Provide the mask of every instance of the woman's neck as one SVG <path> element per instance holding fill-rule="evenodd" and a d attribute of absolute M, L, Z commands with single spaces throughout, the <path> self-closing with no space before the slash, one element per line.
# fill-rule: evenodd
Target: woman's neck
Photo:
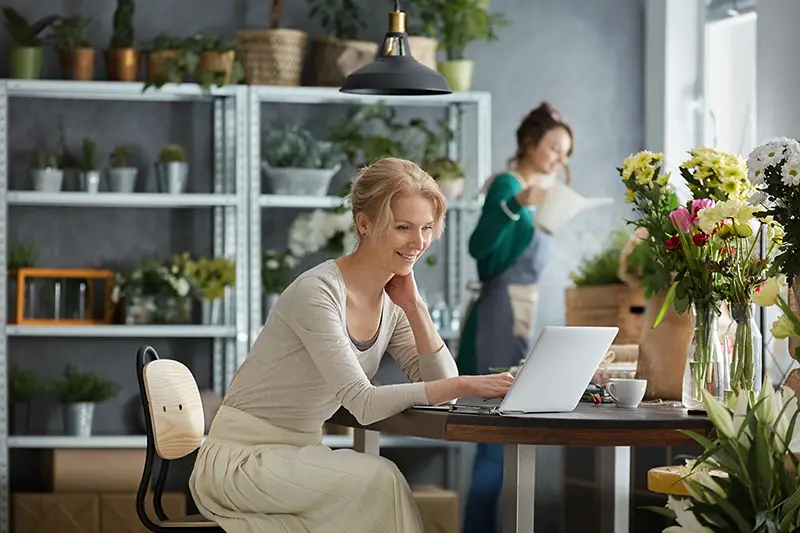
<path fill-rule="evenodd" d="M 526 184 L 532 185 L 538 182 L 541 176 L 541 174 L 532 164 L 525 160 L 517 161 L 515 171 Z"/>
<path fill-rule="evenodd" d="M 371 301 L 382 298 L 385 286 L 393 276 L 378 268 L 366 249 L 359 247 L 355 252 L 335 260 L 342 274 L 348 293 L 354 291 L 361 298 Z"/>

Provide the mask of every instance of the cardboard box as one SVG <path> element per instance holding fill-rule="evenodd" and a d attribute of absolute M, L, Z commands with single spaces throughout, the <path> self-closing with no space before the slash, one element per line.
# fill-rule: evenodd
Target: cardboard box
<path fill-rule="evenodd" d="M 95 493 L 81 494 L 77 493 L 65 494 L 35 493 L 13 493 L 12 498 L 12 533 L 100 533 L 100 513 L 99 496 Z"/>
<path fill-rule="evenodd" d="M 431 485 L 412 486 L 412 493 L 419 509 L 423 524 L 424 533 L 461 533 L 460 518 L 460 505 L 458 493 L 454 491 Z"/>
<path fill-rule="evenodd" d="M 43 467 L 51 483 L 49 488 L 54 492 L 119 492 L 134 493 L 138 488 L 144 468 L 146 450 L 142 449 L 53 449 L 48 460 L 43 462 Z"/>

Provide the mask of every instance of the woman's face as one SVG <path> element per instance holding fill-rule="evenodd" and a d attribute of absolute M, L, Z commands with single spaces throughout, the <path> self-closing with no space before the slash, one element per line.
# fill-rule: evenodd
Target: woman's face
<path fill-rule="evenodd" d="M 566 129 L 562 127 L 557 127 L 550 130 L 545 134 L 537 145 L 529 147 L 526 157 L 535 169 L 541 174 L 550 175 L 554 174 L 563 166 L 567 163 L 568 157 L 572 143 L 571 137 Z"/>
<path fill-rule="evenodd" d="M 370 253 L 374 254 L 375 266 L 392 274 L 403 276 L 411 273 L 415 263 L 430 245 L 434 234 L 434 207 L 431 201 L 419 194 L 400 198 L 395 201 L 392 208 L 393 220 L 386 232 L 378 240 L 368 239 L 365 244 Z M 359 224 L 361 233 L 369 235 L 376 230 L 374 224 L 366 217 L 362 217 L 363 225 Z"/>

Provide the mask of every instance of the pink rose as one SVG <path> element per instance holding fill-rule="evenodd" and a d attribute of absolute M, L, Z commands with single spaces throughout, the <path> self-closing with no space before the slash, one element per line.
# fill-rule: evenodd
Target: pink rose
<path fill-rule="evenodd" d="M 683 233 L 687 233 L 691 231 L 694 225 L 694 218 L 690 212 L 685 207 L 681 206 L 669 214 L 669 218 L 675 228 Z"/>
<path fill-rule="evenodd" d="M 691 208 L 691 215 L 695 220 L 700 210 L 712 207 L 716 204 L 712 199 L 698 199 L 692 201 Z"/>

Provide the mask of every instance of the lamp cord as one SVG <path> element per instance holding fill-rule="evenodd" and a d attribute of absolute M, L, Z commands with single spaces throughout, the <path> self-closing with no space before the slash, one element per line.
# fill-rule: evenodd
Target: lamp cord
<path fill-rule="evenodd" d="M 395 0 L 395 12 L 399 12 L 400 10 L 400 0 Z"/>

